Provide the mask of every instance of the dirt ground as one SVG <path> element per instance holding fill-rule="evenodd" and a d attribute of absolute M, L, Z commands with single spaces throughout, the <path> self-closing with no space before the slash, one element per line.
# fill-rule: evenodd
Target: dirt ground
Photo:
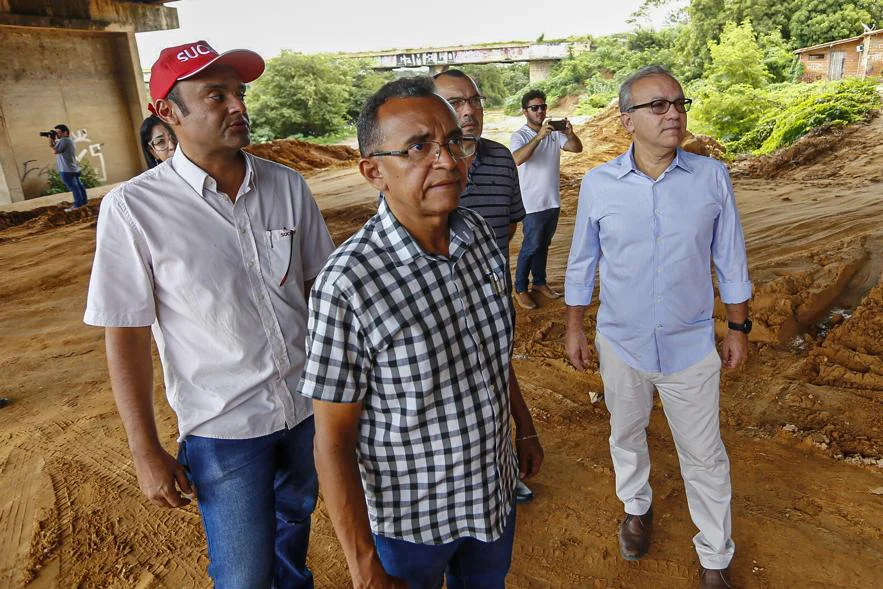
<path fill-rule="evenodd" d="M 734 167 L 737 199 L 744 223 L 755 290 L 751 357 L 745 369 L 722 376 L 722 433 L 732 462 L 734 537 L 737 547 L 732 576 L 740 588 L 849 588 L 883 586 L 883 426 L 880 419 L 883 396 L 883 148 L 883 119 L 836 133 L 807 139 L 777 161 L 740 162 Z M 168 512 L 152 507 L 141 496 L 108 385 L 101 330 L 84 326 L 81 320 L 94 243 L 97 200 L 88 209 L 68 216 L 52 206 L 22 219 L 0 215 L 0 298 L 1 395 L 12 402 L 0 411 L 0 588 L 208 588 L 206 551 L 196 506 Z M 543 472 L 531 483 L 536 499 L 519 509 L 515 552 L 509 586 L 516 588 L 683 588 L 696 586 L 697 574 L 691 539 L 695 531 L 688 514 L 673 444 L 661 411 L 655 410 L 650 429 L 656 520 L 654 546 L 646 560 L 628 563 L 619 557 L 614 531 L 623 511 L 616 499 L 607 444 L 608 416 L 603 401 L 592 405 L 589 393 L 603 391 L 597 371 L 575 372 L 563 358 L 563 302 L 541 301 L 539 310 L 519 313 L 515 367 L 547 452 Z M 562 221 L 550 255 L 550 278 L 560 287 L 568 253 L 580 176 L 589 168 L 622 152 L 628 140 L 601 116 L 577 127 L 587 152 L 564 160 L 562 184 Z M 351 167 L 313 174 L 308 178 L 338 243 L 373 214 L 374 193 Z M 316 511 L 309 559 L 319 587 L 347 587 L 349 577 L 326 512 L 322 504 Z M 162 440 L 174 451 L 176 423 L 157 383 L 155 403 Z M 585 329 L 595 328 L 591 312 Z"/>

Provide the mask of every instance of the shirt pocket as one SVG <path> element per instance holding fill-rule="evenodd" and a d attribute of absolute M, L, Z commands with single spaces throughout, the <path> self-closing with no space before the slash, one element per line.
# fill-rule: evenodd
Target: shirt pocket
<path fill-rule="evenodd" d="M 298 282 L 295 275 L 295 263 L 300 257 L 298 236 L 296 227 L 264 231 L 268 263 L 267 280 L 279 287 L 284 287 L 290 284 Z"/>

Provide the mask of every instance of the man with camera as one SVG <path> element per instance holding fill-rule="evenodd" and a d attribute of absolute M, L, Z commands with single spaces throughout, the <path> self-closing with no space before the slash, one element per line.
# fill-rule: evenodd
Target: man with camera
<path fill-rule="evenodd" d="M 532 290 L 552 299 L 560 298 L 560 294 L 549 287 L 546 281 L 546 265 L 549 246 L 557 227 L 560 208 L 560 150 L 578 153 L 582 151 L 582 144 L 567 119 L 553 120 L 546 117 L 547 111 L 546 96 L 541 90 L 531 90 L 523 96 L 521 102 L 527 123 L 512 135 L 510 145 L 518 170 L 519 179 L 524 207 L 527 214 L 523 221 L 523 240 L 516 267 L 515 286 L 515 300 L 524 309 L 533 309 L 537 306 L 528 291 L 529 277 L 532 277 Z"/>
<path fill-rule="evenodd" d="M 56 168 L 65 186 L 72 192 L 74 200 L 73 205 L 64 211 L 69 212 L 80 208 L 86 205 L 87 199 L 86 189 L 80 178 L 80 167 L 77 161 L 74 143 L 70 137 L 70 129 L 64 124 L 58 124 L 51 131 L 39 133 L 43 136 L 48 137 L 50 145 L 56 157 Z"/>

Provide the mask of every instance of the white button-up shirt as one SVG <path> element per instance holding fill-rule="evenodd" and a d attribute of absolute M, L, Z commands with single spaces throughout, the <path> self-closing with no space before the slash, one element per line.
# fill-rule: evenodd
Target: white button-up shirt
<path fill-rule="evenodd" d="M 178 417 L 180 440 L 190 434 L 215 438 L 241 439 L 262 436 L 299 423 L 312 414 L 310 402 L 295 393 L 304 366 L 307 307 L 303 282 L 314 279 L 334 247 L 324 221 L 303 177 L 289 168 L 246 154 L 247 174 L 234 202 L 219 190 L 213 178 L 189 160 L 180 146 L 171 160 L 115 188 L 101 202 L 96 249 L 84 321 L 91 325 L 115 327 L 151 326 L 163 367 L 168 401 Z"/>

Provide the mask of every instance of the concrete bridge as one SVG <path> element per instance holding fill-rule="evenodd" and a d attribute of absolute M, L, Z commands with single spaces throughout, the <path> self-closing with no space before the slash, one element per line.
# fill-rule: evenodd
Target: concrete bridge
<path fill-rule="evenodd" d="M 428 67 L 432 75 L 439 73 L 453 66 L 471 64 L 506 63 L 528 62 L 530 67 L 530 79 L 532 83 L 546 79 L 552 66 L 557 62 L 573 54 L 591 50 L 589 43 L 558 42 L 554 43 L 515 43 L 431 48 L 352 53 L 345 55 L 350 58 L 366 58 L 374 60 L 373 70 L 388 70 L 402 68 Z"/>

